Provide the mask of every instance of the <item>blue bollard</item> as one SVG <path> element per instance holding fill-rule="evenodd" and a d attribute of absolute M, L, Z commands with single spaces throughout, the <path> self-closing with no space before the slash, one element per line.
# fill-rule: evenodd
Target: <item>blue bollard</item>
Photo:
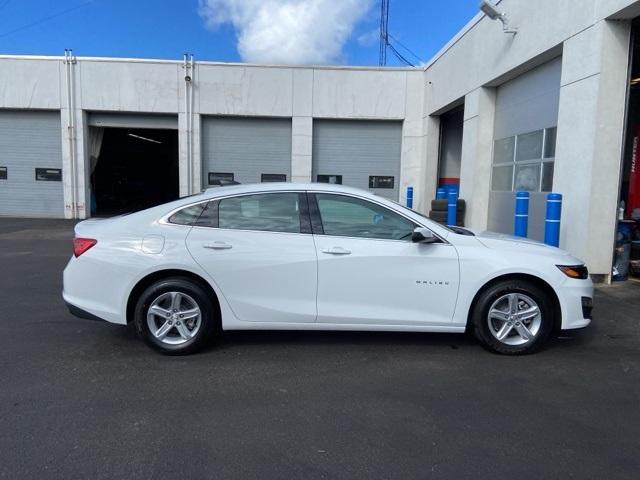
<path fill-rule="evenodd" d="M 413 187 L 407 187 L 406 202 L 406 204 L 407 208 L 412 209 L 413 205 Z"/>
<path fill-rule="evenodd" d="M 515 209 L 514 235 L 517 236 L 526 238 L 528 233 L 528 222 L 529 200 L 529 192 L 516 192 Z"/>
<path fill-rule="evenodd" d="M 457 222 L 457 203 L 458 195 L 456 191 L 451 191 L 448 193 L 447 224 L 450 225 L 455 226 Z"/>
<path fill-rule="evenodd" d="M 436 199 L 446 199 L 447 197 L 447 190 L 444 188 L 438 188 L 436 194 Z"/>
<path fill-rule="evenodd" d="M 545 230 L 544 243 L 553 246 L 558 247 L 559 245 L 561 212 L 562 202 L 562 194 L 550 193 L 547 196 L 546 214 L 545 221 Z"/>

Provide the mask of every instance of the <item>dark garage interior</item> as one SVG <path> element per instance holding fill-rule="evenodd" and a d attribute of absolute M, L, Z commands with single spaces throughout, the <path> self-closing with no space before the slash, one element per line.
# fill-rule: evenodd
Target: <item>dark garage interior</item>
<path fill-rule="evenodd" d="M 92 194 L 91 199 L 91 216 L 109 216 L 137 211 L 177 199 L 179 195 L 178 130 L 162 129 L 111 128 L 103 128 L 101 133 L 99 129 L 93 129 L 92 134 L 94 139 L 102 135 L 96 155 L 92 158 L 93 166 L 91 177 Z"/>

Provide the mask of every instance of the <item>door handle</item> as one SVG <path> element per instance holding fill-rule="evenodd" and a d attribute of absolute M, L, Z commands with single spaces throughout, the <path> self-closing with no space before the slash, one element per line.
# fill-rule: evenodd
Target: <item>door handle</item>
<path fill-rule="evenodd" d="M 323 249 L 322 252 L 327 254 L 338 255 L 346 255 L 351 254 L 351 251 L 344 248 L 343 247 L 335 246 L 336 247 L 327 248 Z"/>
<path fill-rule="evenodd" d="M 231 249 L 232 245 L 222 241 L 217 241 L 210 244 L 204 244 L 203 247 L 207 249 L 220 250 Z"/>

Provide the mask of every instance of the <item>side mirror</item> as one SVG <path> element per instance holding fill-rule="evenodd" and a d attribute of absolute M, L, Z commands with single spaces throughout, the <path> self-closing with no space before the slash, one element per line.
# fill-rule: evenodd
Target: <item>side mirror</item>
<path fill-rule="evenodd" d="M 436 243 L 440 240 L 427 228 L 419 227 L 413 231 L 412 238 L 412 242 L 417 243 L 425 243 L 427 244 L 432 243 Z"/>

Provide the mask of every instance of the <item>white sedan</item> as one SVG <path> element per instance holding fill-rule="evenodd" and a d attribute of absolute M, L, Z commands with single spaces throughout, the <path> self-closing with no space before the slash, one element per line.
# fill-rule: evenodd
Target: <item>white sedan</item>
<path fill-rule="evenodd" d="M 590 323 L 593 289 L 585 264 L 562 250 L 524 239 L 442 226 L 416 212 L 362 190 L 335 185 L 282 183 L 222 187 L 123 217 L 82 221 L 75 226 L 74 254 L 64 272 L 64 299 L 74 315 L 121 324 L 134 323 L 140 336 L 153 348 L 167 354 L 184 354 L 196 351 L 223 330 L 320 330 L 442 332 L 463 332 L 470 330 L 487 349 L 504 354 L 528 354 L 542 346 L 554 330 L 583 328 Z"/>

